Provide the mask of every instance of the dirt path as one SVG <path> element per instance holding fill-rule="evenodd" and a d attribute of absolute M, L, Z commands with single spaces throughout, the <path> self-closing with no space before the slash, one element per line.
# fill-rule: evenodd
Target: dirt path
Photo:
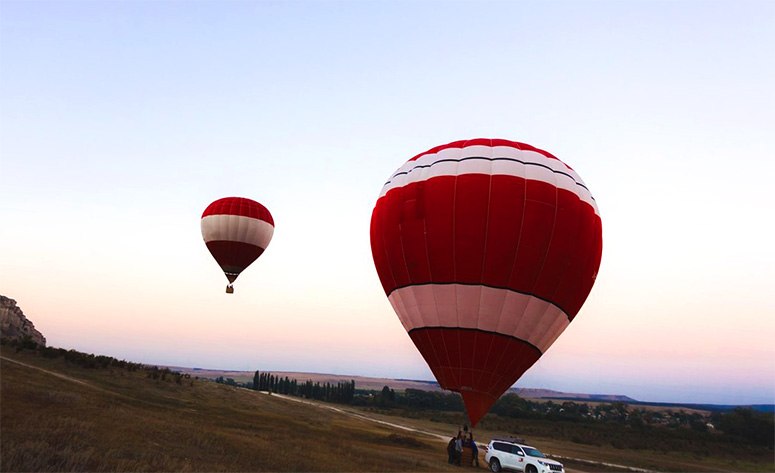
<path fill-rule="evenodd" d="M 108 392 L 112 394 L 118 395 L 118 394 L 104 389 L 84 381 L 41 368 L 36 366 L 21 362 L 2 356 L 0 356 L 1 360 L 16 364 L 24 367 L 30 369 L 36 370 L 50 375 L 55 377 L 79 384 L 99 391 Z"/>
<path fill-rule="evenodd" d="M 11 359 L 4 356 L 0 356 L 0 360 L 22 366 L 25 368 L 39 371 L 55 377 L 61 379 L 87 387 L 91 389 L 112 395 L 123 399 L 134 400 L 134 399 L 126 395 L 109 390 L 82 380 L 32 365 Z"/>
<path fill-rule="evenodd" d="M 314 406 L 334 411 L 355 418 L 403 430 L 421 434 L 428 436 L 446 443 L 449 440 L 448 436 L 442 435 L 427 431 L 385 421 L 364 415 L 353 411 L 308 400 L 285 395 L 272 393 L 272 397 L 278 397 L 287 400 Z M 269 394 L 263 390 L 262 393 Z"/>

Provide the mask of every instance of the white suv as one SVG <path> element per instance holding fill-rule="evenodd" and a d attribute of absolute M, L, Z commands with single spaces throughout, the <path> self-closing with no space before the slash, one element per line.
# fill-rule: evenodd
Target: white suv
<path fill-rule="evenodd" d="M 513 470 L 528 473 L 565 473 L 563 465 L 556 461 L 546 458 L 545 455 L 535 448 L 522 443 L 523 441 L 519 439 L 494 439 L 488 444 L 485 459 L 488 463 L 491 471 L 497 473 L 504 469 Z"/>

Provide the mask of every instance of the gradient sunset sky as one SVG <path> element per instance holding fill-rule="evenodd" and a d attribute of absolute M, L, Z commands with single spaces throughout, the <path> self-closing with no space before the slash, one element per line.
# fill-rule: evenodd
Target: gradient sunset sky
<path fill-rule="evenodd" d="M 422 379 L 433 377 L 395 315 L 378 281 L 369 246 L 369 217 L 384 182 L 407 159 L 434 146 L 459 139 L 497 137 L 525 142 L 553 153 L 576 170 L 596 197 L 603 223 L 603 255 L 597 283 L 573 324 L 515 386 L 578 392 L 624 394 L 640 400 L 746 404 L 775 402 L 775 203 L 772 178 L 775 174 L 775 2 L 701 1 L 442 2 L 438 1 L 291 2 L 0 1 L 0 293 L 14 299 L 51 344 L 145 363 L 241 370 L 283 370 Z M 224 294 L 226 279 L 202 242 L 199 217 L 211 200 L 237 195 L 260 201 L 272 212 L 277 228 L 266 253 L 237 279 L 235 295 Z"/>

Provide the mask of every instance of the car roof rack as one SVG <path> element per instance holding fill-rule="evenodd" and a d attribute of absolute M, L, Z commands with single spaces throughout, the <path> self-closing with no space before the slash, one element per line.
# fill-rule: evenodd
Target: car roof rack
<path fill-rule="evenodd" d="M 525 439 L 524 438 L 514 437 L 495 437 L 491 440 L 496 441 L 502 441 L 520 444 L 525 444 L 527 443 Z"/>

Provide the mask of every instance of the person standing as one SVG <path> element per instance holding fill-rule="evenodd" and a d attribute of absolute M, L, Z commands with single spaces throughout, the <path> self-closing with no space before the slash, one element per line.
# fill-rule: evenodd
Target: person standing
<path fill-rule="evenodd" d="M 456 437 L 453 436 L 448 443 L 447 449 L 448 457 L 448 463 L 451 464 L 455 463 L 456 457 L 456 449 L 455 445 L 456 441 Z"/>
<path fill-rule="evenodd" d="M 474 466 L 479 467 L 478 452 L 478 448 L 473 436 L 472 432 L 469 432 L 469 437 L 468 437 L 471 449 L 472 449 L 472 466 Z"/>
<path fill-rule="evenodd" d="M 461 431 L 459 431 L 458 435 L 455 441 L 456 460 L 455 464 L 459 466 L 461 466 L 463 443 L 463 435 Z"/>

